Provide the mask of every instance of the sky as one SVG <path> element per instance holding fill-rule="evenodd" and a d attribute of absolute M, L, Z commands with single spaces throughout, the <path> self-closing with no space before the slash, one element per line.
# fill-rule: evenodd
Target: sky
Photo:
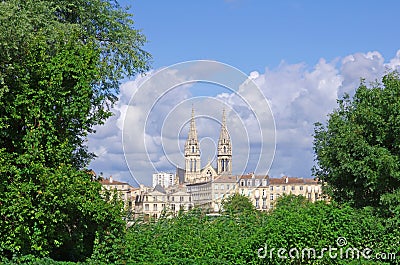
<path fill-rule="evenodd" d="M 195 109 L 196 122 L 202 153 L 202 166 L 215 159 L 216 149 L 224 108 L 233 147 L 233 174 L 253 172 L 278 177 L 282 176 L 311 177 L 315 158 L 312 147 L 314 122 L 326 122 L 327 116 L 336 106 L 336 100 L 346 93 L 353 94 L 362 77 L 369 83 L 380 79 L 384 73 L 392 69 L 400 69 L 400 41 L 398 17 L 399 1 L 310 1 L 265 1 L 235 0 L 178 1 L 126 0 L 120 2 L 122 6 L 129 6 L 137 29 L 141 29 L 149 42 L 143 48 L 152 54 L 151 70 L 144 76 L 137 76 L 122 81 L 119 99 L 113 110 L 114 114 L 103 126 L 96 128 L 97 133 L 89 136 L 88 147 L 99 156 L 88 166 L 100 174 L 136 185 L 140 183 L 150 186 L 152 174 L 158 171 L 175 172 L 175 166 L 183 167 L 184 159 L 183 150 L 192 108 Z"/>

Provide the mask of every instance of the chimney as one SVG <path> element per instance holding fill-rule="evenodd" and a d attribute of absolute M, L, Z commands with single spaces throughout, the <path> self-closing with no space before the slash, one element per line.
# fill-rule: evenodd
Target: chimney
<path fill-rule="evenodd" d="M 110 176 L 109 181 L 111 183 L 113 183 L 113 179 L 112 176 Z"/>

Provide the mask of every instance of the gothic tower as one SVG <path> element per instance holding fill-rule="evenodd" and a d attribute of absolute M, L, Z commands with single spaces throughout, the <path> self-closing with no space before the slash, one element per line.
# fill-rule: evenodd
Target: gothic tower
<path fill-rule="evenodd" d="M 200 146 L 198 140 L 194 114 L 194 110 L 192 107 L 192 114 L 190 123 L 190 127 L 188 137 L 185 144 L 185 182 L 193 183 L 197 181 L 195 180 L 200 177 Z"/>
<path fill-rule="evenodd" d="M 226 123 L 225 110 L 223 110 L 222 124 L 218 144 L 217 166 L 217 174 L 231 175 L 232 173 L 232 149 L 230 137 L 227 128 Z"/>

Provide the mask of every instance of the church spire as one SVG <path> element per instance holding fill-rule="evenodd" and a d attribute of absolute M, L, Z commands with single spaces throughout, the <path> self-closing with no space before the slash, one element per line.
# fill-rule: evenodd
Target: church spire
<path fill-rule="evenodd" d="M 188 136 L 188 140 L 196 141 L 196 143 L 198 139 L 197 136 L 197 132 L 195 122 L 195 117 L 194 108 L 192 105 L 192 112 L 191 116 L 190 127 Z"/>
<path fill-rule="evenodd" d="M 188 182 L 192 183 L 196 181 L 196 179 L 200 177 L 200 146 L 198 140 L 196 127 L 195 122 L 195 118 L 194 109 L 192 105 L 192 111 L 189 130 L 188 137 L 185 144 L 185 182 Z"/>
<path fill-rule="evenodd" d="M 223 109 L 222 117 L 222 121 L 220 135 L 218 143 L 218 147 L 217 168 L 217 173 L 220 174 L 226 174 L 231 175 L 232 173 L 232 151 L 231 140 L 227 129 L 225 109 Z"/>
<path fill-rule="evenodd" d="M 226 140 L 230 140 L 229 134 L 227 129 L 226 122 L 225 108 L 224 107 L 222 114 L 222 120 L 221 129 L 220 133 L 219 142 L 223 141 L 224 139 Z"/>

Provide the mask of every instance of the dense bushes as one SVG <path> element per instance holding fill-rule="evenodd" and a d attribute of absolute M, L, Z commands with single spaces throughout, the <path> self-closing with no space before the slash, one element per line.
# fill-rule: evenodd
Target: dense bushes
<path fill-rule="evenodd" d="M 86 264 L 111 264 L 115 258 L 118 264 L 270 264 L 398 264 L 397 260 L 393 260 L 389 255 L 393 253 L 398 256 L 400 251 L 399 243 L 400 235 L 399 228 L 392 225 L 398 222 L 398 217 L 385 218 L 373 208 L 355 209 L 349 206 L 323 202 L 311 203 L 304 198 L 290 195 L 279 199 L 274 210 L 270 212 L 259 212 L 255 210 L 237 211 L 219 216 L 209 216 L 198 208 L 174 218 L 164 218 L 152 223 L 137 223 L 128 229 L 124 237 L 111 239 L 114 244 L 105 244 L 95 247 L 102 250 L 98 256 L 94 256 Z M 36 260 L 28 258 L 24 261 L 31 261 L 31 264 L 68 264 L 53 262 L 47 259 Z M 243 207 L 242 197 L 229 202 L 240 201 Z M 18 260 L 8 264 L 19 264 Z"/>
<path fill-rule="evenodd" d="M 340 206 L 334 203 L 328 204 L 320 202 L 314 204 L 307 201 L 302 197 L 288 196 L 278 201 L 275 210 L 270 213 L 260 213 L 255 211 L 240 215 L 225 215 L 215 218 L 208 217 L 198 210 L 174 219 L 164 219 L 157 223 L 137 224 L 128 231 L 127 242 L 126 260 L 128 264 L 165 264 L 165 262 L 175 264 L 271 264 L 348 264 L 352 262 L 358 262 L 374 264 L 393 264 L 394 260 L 378 260 L 375 255 L 381 253 L 395 253 L 399 251 L 398 242 L 400 234 L 390 226 L 385 219 L 381 218 L 370 208 L 356 210 L 348 206 Z M 365 250 L 370 258 L 363 258 L 362 253 Z M 289 252 L 292 248 L 294 258 L 290 257 Z M 367 248 L 372 249 L 372 253 L 367 252 Z M 303 258 L 301 250 L 306 250 Z M 323 248 L 327 249 L 321 257 Z M 358 260 L 356 250 L 360 251 Z M 285 251 L 278 252 L 282 247 Z M 315 249 L 315 256 L 311 249 Z M 279 257 L 286 255 L 286 259 Z M 257 257 L 266 255 L 264 258 Z"/>

